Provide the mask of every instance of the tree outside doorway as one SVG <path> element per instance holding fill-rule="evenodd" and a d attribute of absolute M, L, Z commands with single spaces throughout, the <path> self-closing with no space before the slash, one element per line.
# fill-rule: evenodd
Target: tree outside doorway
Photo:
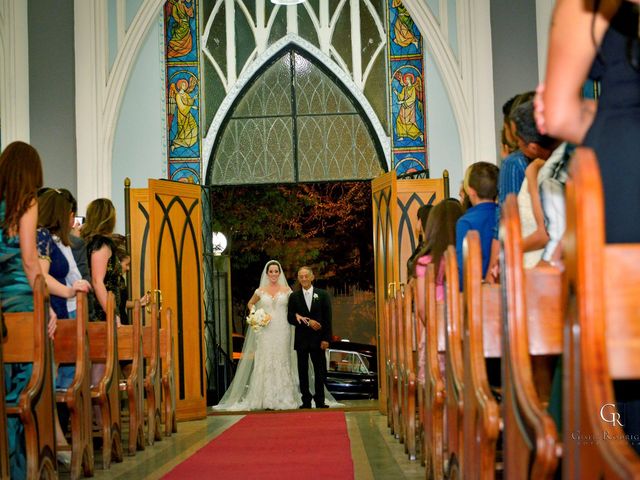
<path fill-rule="evenodd" d="M 263 267 L 268 260 L 275 259 L 281 263 L 290 286 L 297 289 L 296 273 L 300 266 L 307 265 L 313 268 L 317 286 L 329 290 L 333 298 L 334 319 L 333 332 L 338 337 L 364 343 L 375 343 L 374 265 L 372 239 L 371 187 L 368 181 L 211 187 L 210 192 L 213 231 L 221 231 L 228 237 L 230 249 L 234 333 L 244 333 L 247 302 L 257 287 Z"/>

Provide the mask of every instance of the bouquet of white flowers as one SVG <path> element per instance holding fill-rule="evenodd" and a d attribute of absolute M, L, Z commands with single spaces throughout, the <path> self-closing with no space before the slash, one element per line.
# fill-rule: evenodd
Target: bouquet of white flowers
<path fill-rule="evenodd" d="M 253 330 L 257 332 L 270 323 L 271 316 L 267 313 L 261 308 L 256 310 L 255 306 L 252 306 L 249 315 L 246 317 L 247 323 Z"/>

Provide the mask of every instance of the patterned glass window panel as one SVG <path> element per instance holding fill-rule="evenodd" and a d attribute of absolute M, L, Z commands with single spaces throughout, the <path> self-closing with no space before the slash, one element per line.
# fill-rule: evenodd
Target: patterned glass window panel
<path fill-rule="evenodd" d="M 256 46 L 255 39 L 251 24 L 241 9 L 237 8 L 235 14 L 234 26 L 235 30 L 235 47 L 237 75 L 242 71 L 254 50 Z M 255 16 L 250 17 L 252 22 Z"/>
<path fill-rule="evenodd" d="M 366 79 L 364 93 L 376 113 L 376 115 L 386 130 L 387 127 L 387 109 L 386 96 L 387 75 L 385 63 L 386 51 L 386 46 L 377 54 Z M 374 54 L 378 48 L 380 43 L 379 33 L 375 20 L 368 8 L 361 4 L 360 10 L 361 16 L 360 20 L 361 30 L 362 72 L 364 75 Z M 384 4 L 376 1 L 372 2 L 378 13 L 379 18 L 385 18 L 384 11 Z"/>
<path fill-rule="evenodd" d="M 291 88 L 290 55 L 287 53 L 266 70 L 263 75 L 257 79 L 242 98 L 239 103 L 232 116 L 233 118 L 244 117 L 256 117 L 278 115 L 285 115 L 290 116 L 292 111 L 291 100 Z"/>
<path fill-rule="evenodd" d="M 377 57 L 373 65 L 364 89 L 364 93 L 369 102 L 385 130 L 388 131 L 387 104 L 386 100 L 387 98 L 386 92 L 387 88 L 385 58 L 386 54 L 383 49 L 382 55 Z"/>
<path fill-rule="evenodd" d="M 318 33 L 317 35 L 316 27 L 313 23 L 311 18 L 304 4 L 298 6 L 298 34 L 304 39 L 317 47 L 319 46 Z M 316 6 L 312 11 L 317 15 L 319 11 Z"/>
<path fill-rule="evenodd" d="M 217 185 L 294 182 L 292 117 L 268 117 L 249 119 L 231 119 L 226 126 L 222 135 L 221 142 L 216 151 L 213 167 L 211 183 Z"/>
<path fill-rule="evenodd" d="M 225 97 L 225 93 L 224 86 L 219 76 L 212 71 L 213 67 L 207 67 L 205 63 L 205 79 L 203 83 L 205 105 L 203 109 L 205 116 L 207 125 L 210 125 L 215 115 L 217 108 L 221 104 Z"/>
<path fill-rule="evenodd" d="M 315 181 L 360 179 L 369 179 L 377 176 L 380 171 L 378 156 L 372 141 L 362 120 L 356 113 L 347 115 L 330 115 L 297 117 L 298 135 L 298 158 L 299 180 L 304 182 Z"/>
<path fill-rule="evenodd" d="M 348 71 L 352 71 L 351 36 L 351 27 L 349 3 L 345 2 L 343 7 L 336 22 L 331 41 L 331 46 L 336 50 L 331 52 L 331 55 L 340 66 Z M 331 4 L 339 4 L 342 2 L 328 2 Z"/>
<path fill-rule="evenodd" d="M 225 10 L 224 2 L 220 7 L 213 21 L 209 37 L 208 37 L 206 46 L 215 60 L 218 64 L 223 72 L 226 72 L 227 65 L 226 60 L 226 50 L 227 46 L 226 35 Z M 208 61 L 204 62 L 204 64 L 211 69 L 212 74 L 217 75 Z M 214 2 L 205 2 L 207 6 L 212 6 Z M 205 19 L 209 19 L 209 13 L 206 13 Z"/>
<path fill-rule="evenodd" d="M 352 178 L 364 179 L 362 178 L 372 179 L 386 172 L 381 166 L 379 154 L 376 149 L 370 133 L 362 118 L 357 116 L 352 132 L 353 137 L 352 139 L 354 151 L 354 157 L 352 162 L 352 166 L 354 170 L 354 175 Z"/>
<path fill-rule="evenodd" d="M 215 114 L 226 95 L 225 89 L 221 79 L 211 62 L 207 60 L 202 60 L 203 69 L 204 99 L 205 125 L 209 126 L 213 120 Z M 212 34 L 208 38 L 206 46 L 222 71 L 226 73 L 226 37 L 225 16 L 224 11 L 226 7 L 222 4 L 213 22 L 211 30 Z M 205 10 L 203 18 L 208 19 L 215 2 L 203 2 Z"/>
<path fill-rule="evenodd" d="M 278 41 L 287 34 L 287 29 L 286 12 L 287 8 L 284 6 L 279 6 L 279 8 L 272 26 L 271 32 L 269 33 L 268 46 L 269 46 Z M 271 12 L 269 9 L 269 14 L 265 17 L 271 19 Z M 271 2 L 264 2 L 267 4 L 271 4 Z M 275 4 L 273 8 L 276 8 Z"/>
<path fill-rule="evenodd" d="M 332 80 L 314 64 L 299 54 L 295 54 L 296 109 L 299 115 L 310 114 L 341 113 L 355 113 L 356 110 L 350 100 Z"/>

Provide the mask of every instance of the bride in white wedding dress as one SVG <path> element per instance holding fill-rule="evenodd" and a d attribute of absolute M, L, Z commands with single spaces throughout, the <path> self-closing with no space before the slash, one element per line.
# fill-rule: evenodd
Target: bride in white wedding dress
<path fill-rule="evenodd" d="M 293 344 L 293 326 L 288 323 L 287 318 L 288 299 L 291 292 L 279 262 L 272 260 L 266 264 L 261 277 L 260 285 L 248 303 L 249 311 L 254 304 L 256 309 L 261 308 L 272 317 L 269 324 L 257 331 L 248 327 L 242 353 L 233 381 L 218 405 L 214 406 L 214 410 L 239 411 L 268 409 L 275 410 L 296 409 L 302 404 L 298 381 L 297 366 Z M 328 393 L 325 387 L 325 394 L 328 398 L 327 405 L 336 406 L 337 402 Z"/>

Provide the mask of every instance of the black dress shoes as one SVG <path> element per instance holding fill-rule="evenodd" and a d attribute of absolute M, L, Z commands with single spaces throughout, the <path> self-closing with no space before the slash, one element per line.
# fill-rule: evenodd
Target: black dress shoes
<path fill-rule="evenodd" d="M 303 404 L 298 408 L 301 409 L 310 409 L 311 407 L 311 405 L 309 404 Z"/>
<path fill-rule="evenodd" d="M 324 405 L 319 405 L 315 407 L 317 408 L 329 408 L 328 406 L 323 404 Z"/>

